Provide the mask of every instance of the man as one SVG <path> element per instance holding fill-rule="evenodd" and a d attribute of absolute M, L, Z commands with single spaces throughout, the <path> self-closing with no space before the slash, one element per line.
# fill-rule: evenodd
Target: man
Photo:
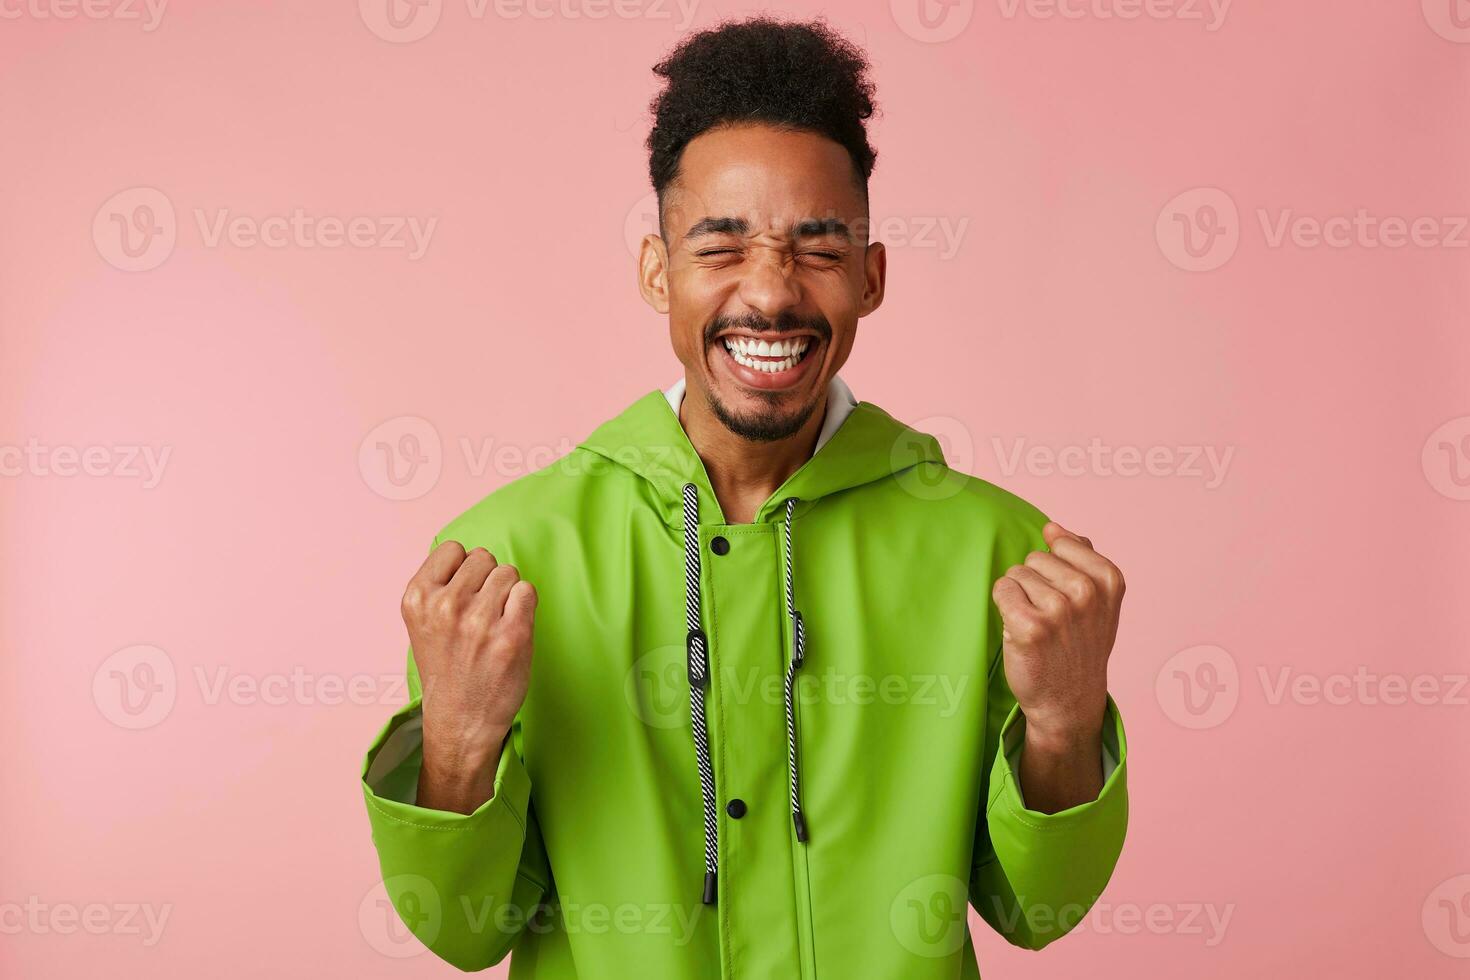
<path fill-rule="evenodd" d="M 852 350 L 858 320 L 879 307 L 885 284 L 885 248 L 866 239 L 872 89 L 861 52 L 823 26 L 754 19 L 694 35 L 655 69 L 668 83 L 655 102 L 649 166 L 660 200 L 661 232 L 642 241 L 638 285 L 651 308 L 664 315 L 685 376 L 666 391 L 649 391 L 552 466 L 501 487 L 445 528 L 404 594 L 412 702 L 394 716 L 367 755 L 362 782 L 387 890 L 404 921 L 437 955 L 468 971 L 511 957 L 512 978 L 977 978 L 965 913 L 967 902 L 1012 943 L 1038 949 L 1072 928 L 1106 885 L 1121 848 L 1127 819 L 1125 734 L 1105 681 L 1124 582 L 1092 545 L 999 488 L 947 468 L 937 442 L 854 397 L 837 374 Z"/>

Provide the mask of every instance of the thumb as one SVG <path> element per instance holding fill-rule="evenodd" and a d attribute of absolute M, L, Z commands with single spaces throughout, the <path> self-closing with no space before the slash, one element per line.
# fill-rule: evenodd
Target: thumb
<path fill-rule="evenodd" d="M 1056 521 L 1048 521 L 1044 526 L 1042 530 L 1043 537 L 1049 548 L 1054 547 L 1055 543 L 1063 537 L 1074 536 L 1066 528 Z"/>

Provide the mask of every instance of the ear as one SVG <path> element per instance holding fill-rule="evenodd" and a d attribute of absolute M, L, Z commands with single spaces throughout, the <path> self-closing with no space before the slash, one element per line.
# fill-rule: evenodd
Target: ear
<path fill-rule="evenodd" d="M 886 248 L 881 242 L 872 242 L 866 246 L 864 261 L 864 288 L 859 307 L 858 316 L 863 317 L 874 311 L 881 305 L 884 295 L 886 279 Z"/>
<path fill-rule="evenodd" d="M 639 290 L 646 303 L 659 314 L 667 314 L 670 308 L 667 282 L 668 264 L 667 246 L 658 234 L 647 234 L 641 241 L 638 264 L 638 280 Z"/>

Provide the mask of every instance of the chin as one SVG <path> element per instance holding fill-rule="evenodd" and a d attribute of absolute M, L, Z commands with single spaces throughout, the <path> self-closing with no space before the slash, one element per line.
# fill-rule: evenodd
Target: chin
<path fill-rule="evenodd" d="M 800 392 L 741 391 L 733 401 L 728 399 L 712 386 L 708 398 L 712 412 L 724 427 L 739 437 L 755 442 L 769 442 L 788 438 L 797 434 L 809 420 L 815 410 L 817 402 L 814 398 L 796 404 Z"/>

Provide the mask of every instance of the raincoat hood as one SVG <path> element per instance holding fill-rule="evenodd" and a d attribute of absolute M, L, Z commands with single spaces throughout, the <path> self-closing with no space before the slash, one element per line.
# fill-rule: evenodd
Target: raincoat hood
<path fill-rule="evenodd" d="M 758 508 L 754 522 L 778 520 L 787 498 L 799 499 L 798 512 L 820 498 L 889 477 L 923 462 L 944 463 L 941 447 L 934 437 L 905 425 L 871 402 L 859 402 L 852 406 L 830 437 Z M 647 480 L 660 505 L 660 514 L 671 527 L 683 527 L 683 487 L 692 482 L 697 490 L 701 513 L 718 523 L 726 523 L 704 466 L 673 410 L 666 392 L 652 391 L 594 430 L 579 446 Z M 833 381 L 827 399 L 848 391 L 838 378 Z"/>

